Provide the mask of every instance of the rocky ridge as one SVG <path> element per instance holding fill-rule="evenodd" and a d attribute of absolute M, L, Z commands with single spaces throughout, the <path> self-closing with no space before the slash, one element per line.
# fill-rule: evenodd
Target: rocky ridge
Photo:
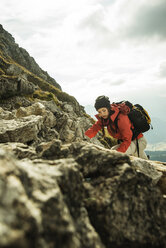
<path fill-rule="evenodd" d="M 15 43 L 15 40 L 10 33 L 9 33 L 5 30 L 4 30 L 2 25 L 0 25 L 0 49 L 2 53 L 3 51 L 3 56 L 7 59 L 9 58 L 16 62 L 19 65 L 21 65 L 28 70 L 38 76 L 47 81 L 51 84 L 55 86 L 60 89 L 61 89 L 61 86 L 54 80 L 56 79 L 51 78 L 46 71 L 43 71 L 36 62 L 33 57 L 31 57 L 27 51 L 19 46 L 19 45 Z M 22 73 L 21 68 L 16 65 L 17 64 L 12 64 L 8 69 L 8 73 L 11 74 L 20 74 Z"/>
<path fill-rule="evenodd" d="M 1 68 L 0 85 L 1 89 L 0 102 L 0 247 L 7 248 L 11 247 L 24 248 L 50 248 L 54 247 L 61 248 L 89 248 L 130 247 L 134 248 L 145 247 L 166 247 L 166 211 L 165 207 L 166 201 L 166 164 L 132 157 L 105 148 L 97 138 L 90 140 L 84 136 L 84 131 L 92 124 L 92 120 L 87 116 L 83 108 L 76 100 L 60 90 L 55 88 L 48 82 L 42 81 L 41 78 L 24 69 L 20 59 L 18 66 L 19 70 L 14 66 L 12 74 L 8 66 L 16 65 L 1 52 Z"/>

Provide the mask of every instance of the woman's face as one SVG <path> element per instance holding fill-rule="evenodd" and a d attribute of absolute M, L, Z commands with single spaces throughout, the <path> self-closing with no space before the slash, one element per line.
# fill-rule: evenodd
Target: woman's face
<path fill-rule="evenodd" d="M 109 115 L 109 112 L 107 108 L 103 107 L 99 109 L 98 110 L 99 117 L 101 117 L 105 119 L 107 119 Z"/>

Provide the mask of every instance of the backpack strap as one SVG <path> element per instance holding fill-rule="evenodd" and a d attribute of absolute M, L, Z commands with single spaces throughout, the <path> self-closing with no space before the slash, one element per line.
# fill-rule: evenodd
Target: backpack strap
<path fill-rule="evenodd" d="M 133 133 L 132 140 L 136 139 L 140 133 L 140 131 L 138 131 L 138 130 L 134 128 L 135 129 L 131 129 Z"/>
<path fill-rule="evenodd" d="M 139 147 L 138 138 L 136 138 L 136 143 L 138 158 L 139 156 Z"/>
<path fill-rule="evenodd" d="M 117 132 L 118 126 L 117 121 L 118 123 L 118 118 L 119 114 L 118 114 L 115 119 L 114 122 L 116 128 L 116 132 Z"/>

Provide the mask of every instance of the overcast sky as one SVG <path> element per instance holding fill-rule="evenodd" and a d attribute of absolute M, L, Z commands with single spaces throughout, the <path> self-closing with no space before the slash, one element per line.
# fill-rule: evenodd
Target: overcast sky
<path fill-rule="evenodd" d="M 61 86 L 64 91 L 74 96 L 82 106 L 94 104 L 95 97 L 105 94 L 110 97 L 111 102 L 127 99 L 135 103 L 139 103 L 144 105 L 152 116 L 159 117 L 166 120 L 165 110 L 166 108 L 166 0 L 71 0 L 26 0 L 1 0 L 1 9 L 0 22 L 7 31 L 12 34 L 19 46 L 25 48 L 36 61 L 42 69 L 48 72 Z"/>

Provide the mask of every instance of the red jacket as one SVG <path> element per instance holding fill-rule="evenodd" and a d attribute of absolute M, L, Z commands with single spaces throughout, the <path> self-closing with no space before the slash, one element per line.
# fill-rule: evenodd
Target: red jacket
<path fill-rule="evenodd" d="M 118 107 L 114 106 L 111 106 L 111 110 L 115 111 L 114 112 L 110 117 L 113 123 L 111 125 L 116 131 L 117 132 L 113 132 L 110 127 L 109 122 L 109 120 L 103 124 L 108 127 L 107 128 L 110 135 L 115 138 L 122 141 L 120 145 L 117 150 L 117 151 L 125 153 L 126 151 L 130 145 L 132 140 L 132 136 L 133 134 L 131 128 L 133 128 L 133 126 L 129 119 L 127 115 L 120 112 L 119 114 L 119 110 Z M 98 120 L 96 123 L 85 132 L 85 135 L 89 137 L 89 138 L 93 138 L 98 132 L 98 131 L 102 129 L 103 125 L 102 126 L 102 121 L 98 114 L 96 117 Z M 142 134 L 143 133 L 139 134 L 137 138 L 139 139 L 140 138 L 144 135 Z M 117 127 L 114 122 L 116 118 L 117 117 Z"/>

